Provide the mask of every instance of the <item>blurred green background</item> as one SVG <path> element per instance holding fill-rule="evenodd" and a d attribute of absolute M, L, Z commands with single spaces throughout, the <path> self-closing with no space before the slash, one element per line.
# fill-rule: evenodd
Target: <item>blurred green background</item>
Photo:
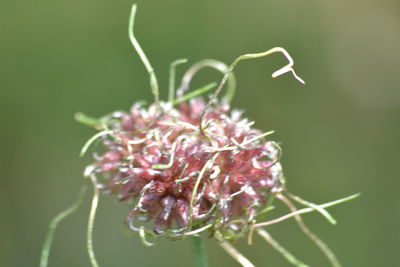
<path fill-rule="evenodd" d="M 286 63 L 281 55 L 242 63 L 237 67 L 238 90 L 232 105 L 245 110 L 248 117 L 256 121 L 256 128 L 276 131 L 274 139 L 283 143 L 283 165 L 291 191 L 311 201 L 322 203 L 358 192 L 364 193 L 360 199 L 330 209 L 340 223 L 333 227 L 317 214 L 306 215 L 305 220 L 314 231 L 330 245 L 345 266 L 400 266 L 399 254 L 400 224 L 398 192 L 399 188 L 400 112 L 399 68 L 400 58 L 400 6 L 398 1 L 340 0 L 274 0 L 256 1 L 208 0 L 198 1 L 180 0 L 158 1 L 139 1 L 135 32 L 158 74 L 163 97 L 166 97 L 169 62 L 186 56 L 191 63 L 204 58 L 214 58 L 229 63 L 240 54 L 263 51 L 276 46 L 285 47 L 295 59 L 295 70 L 307 81 L 304 87 L 288 75 L 272 80 L 270 74 Z M 77 157 L 81 146 L 95 132 L 74 121 L 73 116 L 77 110 L 95 116 L 101 116 L 118 109 L 128 110 L 134 101 L 152 99 L 145 69 L 129 43 L 127 32 L 128 18 L 132 1 L 57 0 L 15 1 L 0 1 L 0 85 L 1 147 L 0 176 L 0 266 L 37 266 L 47 226 L 53 216 L 73 202 L 83 181 L 82 172 L 91 159 Z M 144 247 L 137 236 L 124 234 L 122 223 L 127 211 L 126 204 L 118 203 L 113 197 L 105 196 L 101 200 L 95 227 L 95 249 L 101 266 L 192 266 L 191 243 L 187 240 L 178 243 L 164 241 L 152 248 Z M 85 245 L 87 217 L 90 199 L 87 195 L 82 209 L 62 223 L 56 233 L 49 266 L 89 266 Z M 328 266 L 328 262 L 310 240 L 302 234 L 292 220 L 269 228 L 270 233 L 302 260 L 313 266 Z M 237 246 L 258 266 L 291 266 L 265 242 L 257 239 L 251 248 L 242 241 Z M 239 266 L 210 239 L 207 243 L 210 266 Z M 214 71 L 203 71 L 196 79 L 195 86 L 222 78 Z M 179 67 L 178 76 L 185 68 Z"/>

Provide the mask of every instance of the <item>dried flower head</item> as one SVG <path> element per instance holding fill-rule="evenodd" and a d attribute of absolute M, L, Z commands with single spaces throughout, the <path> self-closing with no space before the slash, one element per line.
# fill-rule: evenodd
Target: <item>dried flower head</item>
<path fill-rule="evenodd" d="M 152 104 L 135 103 L 129 112 L 114 112 L 100 119 L 92 119 L 78 112 L 76 119 L 101 131 L 89 140 L 82 149 L 82 156 L 97 141 L 101 141 L 103 147 L 93 154 L 94 162 L 85 169 L 85 176 L 90 178 L 94 186 L 94 194 L 88 227 L 88 250 L 92 266 L 98 266 L 93 250 L 92 233 L 95 214 L 100 191 L 106 194 L 116 195 L 119 200 L 132 203 L 125 222 L 131 230 L 138 232 L 144 244 L 150 246 L 149 238 L 157 239 L 161 236 L 173 239 L 180 239 L 189 236 L 199 236 L 203 231 L 217 239 L 222 247 L 243 266 L 254 266 L 228 242 L 247 233 L 250 244 L 254 230 L 287 258 L 292 263 L 298 266 L 306 266 L 277 243 L 262 227 L 294 217 L 303 231 L 320 247 L 334 266 L 340 266 L 336 258 L 326 245 L 307 228 L 299 215 L 307 212 L 318 211 L 332 223 L 337 223 L 324 208 L 352 199 L 354 196 L 318 206 L 287 192 L 280 162 L 281 149 L 277 143 L 268 137 L 274 132 L 263 132 L 253 127 L 254 122 L 242 116 L 243 112 L 231 108 L 229 104 L 235 90 L 235 79 L 232 72 L 236 65 L 243 60 L 262 57 L 278 52 L 286 57 L 288 64 L 272 74 L 273 78 L 290 71 L 298 81 L 305 83 L 293 70 L 293 60 L 284 48 L 277 47 L 261 53 L 241 55 L 229 66 L 215 60 L 204 60 L 195 64 L 185 73 L 175 96 L 175 67 L 186 62 L 184 58 L 171 63 L 168 102 L 160 101 L 158 83 L 153 69 L 134 35 L 133 25 L 136 8 L 134 4 L 131 15 L 129 37 L 150 75 L 150 83 L 155 100 Z M 189 92 L 191 78 L 203 67 L 211 67 L 223 73 L 224 77 L 207 102 L 200 95 L 216 87 L 216 82 Z M 270 221 L 263 221 L 275 198 L 279 199 L 291 210 L 289 214 Z M 54 226 L 49 233 L 43 252 L 41 266 L 46 266 Z M 76 209 L 76 205 L 55 219 L 54 224 Z M 217 99 L 226 82 L 229 87 L 224 97 Z M 297 211 L 291 199 L 308 207 Z"/>

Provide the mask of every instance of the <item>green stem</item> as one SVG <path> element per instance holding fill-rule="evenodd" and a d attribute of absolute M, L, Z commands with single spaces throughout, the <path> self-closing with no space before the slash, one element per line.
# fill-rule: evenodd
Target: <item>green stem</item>
<path fill-rule="evenodd" d="M 275 249 L 279 252 L 292 264 L 298 267 L 310 267 L 299 260 L 293 255 L 285 248 L 281 245 L 274 239 L 271 236 L 268 232 L 263 229 L 259 228 L 257 228 L 257 233 L 263 238 Z"/>
<path fill-rule="evenodd" d="M 97 128 L 95 127 L 101 126 L 105 123 L 100 119 L 88 116 L 81 112 L 76 112 L 74 116 L 76 121 L 77 121 L 80 123 L 87 125 L 87 126 Z"/>
<path fill-rule="evenodd" d="M 187 63 L 188 60 L 186 59 L 178 59 L 174 61 L 170 64 L 169 84 L 169 89 L 168 102 L 173 103 L 175 94 L 175 83 L 176 67 L 181 64 Z"/>
<path fill-rule="evenodd" d="M 80 192 L 77 198 L 73 204 L 73 205 L 56 216 L 51 222 L 49 226 L 48 232 L 45 239 L 45 242 L 43 246 L 39 266 L 42 267 L 47 267 L 50 250 L 56 228 L 60 222 L 70 215 L 76 211 L 81 204 L 85 193 L 86 191 L 86 185 L 84 185 L 80 191 Z"/>
<path fill-rule="evenodd" d="M 94 222 L 98 204 L 100 191 L 99 190 L 98 184 L 96 178 L 94 174 L 90 174 L 90 178 L 92 182 L 94 194 L 92 199 L 92 203 L 89 216 L 87 230 L 87 248 L 90 262 L 91 262 L 92 267 L 99 267 L 99 265 L 96 259 L 94 251 L 93 242 L 93 234 Z"/>
<path fill-rule="evenodd" d="M 197 237 L 193 236 L 192 239 L 193 240 L 194 254 L 195 267 L 206 267 L 208 266 L 207 262 L 207 258 L 205 250 L 204 243 L 203 239 L 201 237 Z"/>
<path fill-rule="evenodd" d="M 137 6 L 135 3 L 132 7 L 129 22 L 129 30 L 128 28 L 129 37 L 134 48 L 138 54 L 150 76 L 150 85 L 155 99 L 155 103 L 158 104 L 159 102 L 159 88 L 157 79 L 154 70 L 144 52 L 137 40 L 134 34 L 134 23 L 136 12 Z"/>
<path fill-rule="evenodd" d="M 200 95 L 214 88 L 217 84 L 214 82 L 212 82 L 202 87 L 192 91 L 178 98 L 173 101 L 172 102 L 173 105 L 176 105 L 180 103 L 184 102 Z"/>

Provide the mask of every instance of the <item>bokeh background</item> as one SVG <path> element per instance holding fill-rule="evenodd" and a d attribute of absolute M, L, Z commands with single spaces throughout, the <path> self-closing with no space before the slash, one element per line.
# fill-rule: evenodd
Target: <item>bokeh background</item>
<path fill-rule="evenodd" d="M 281 54 L 243 63 L 237 67 L 238 90 L 233 103 L 235 107 L 246 110 L 247 116 L 256 121 L 257 128 L 277 131 L 273 139 L 282 142 L 284 151 L 283 162 L 289 188 L 303 198 L 320 203 L 362 191 L 362 198 L 331 209 L 340 223 L 333 227 L 317 214 L 306 215 L 305 220 L 313 230 L 331 246 L 345 266 L 399 266 L 400 216 L 399 211 L 400 90 L 399 86 L 400 40 L 400 6 L 398 1 L 342 0 L 273 0 L 255 1 L 209 0 L 197 1 L 179 0 L 159 1 L 140 1 L 136 23 L 136 34 L 154 66 L 161 85 L 162 97 L 166 97 L 169 62 L 186 56 L 191 63 L 204 58 L 214 58 L 229 63 L 240 54 L 263 51 L 275 46 L 285 47 L 295 59 L 297 72 L 307 81 L 304 87 L 288 75 L 272 80 L 270 74 L 286 63 Z M 0 1 L 0 114 L 1 118 L 0 205 L 0 266 L 37 266 L 41 248 L 49 221 L 53 216 L 73 202 L 83 181 L 82 172 L 90 157 L 78 158 L 80 147 L 95 131 L 73 121 L 73 115 L 78 110 L 94 116 L 102 116 L 114 110 L 128 110 L 134 101 L 152 99 L 145 69 L 129 43 L 127 32 L 128 18 L 132 1 L 57 0 L 15 1 Z M 136 235 L 126 235 L 121 224 L 127 211 L 126 204 L 118 203 L 113 197 L 105 196 L 101 200 L 95 227 L 95 249 L 101 266 L 192 266 L 191 243 L 187 240 L 177 243 L 164 241 L 152 248 L 144 247 Z M 75 214 L 62 223 L 56 233 L 49 266 L 89 266 L 85 245 L 85 235 L 90 197 L 86 196 L 84 204 Z M 270 233 L 302 260 L 313 266 L 328 266 L 328 262 L 313 243 L 304 236 L 292 220 L 269 228 Z M 267 244 L 258 239 L 251 248 L 241 241 L 236 245 L 258 266 L 291 266 Z M 207 242 L 210 266 L 239 266 L 211 240 Z M 221 79 L 219 74 L 206 70 L 197 76 L 194 85 L 200 85 Z M 185 68 L 179 67 L 178 76 Z"/>

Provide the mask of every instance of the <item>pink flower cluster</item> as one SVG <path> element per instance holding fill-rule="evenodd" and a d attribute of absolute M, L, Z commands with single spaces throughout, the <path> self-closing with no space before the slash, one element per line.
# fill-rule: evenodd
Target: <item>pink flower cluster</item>
<path fill-rule="evenodd" d="M 140 104 L 135 104 L 129 113 L 119 112 L 111 114 L 107 122 L 111 134 L 101 137 L 106 151 L 100 156 L 95 154 L 94 172 L 104 177 L 101 181 L 104 191 L 118 196 L 119 200 L 131 200 L 133 204 L 127 218 L 131 230 L 139 230 L 138 223 L 151 224 L 154 232 L 158 235 L 169 234 L 178 235 L 206 227 L 223 233 L 243 231 L 263 209 L 274 191 L 281 189 L 283 176 L 279 162 L 279 149 L 275 142 L 264 140 L 267 135 L 256 129 L 252 128 L 253 122 L 241 117 L 242 112 L 236 110 L 230 111 L 228 105 L 219 103 L 205 113 L 202 131 L 198 127 L 205 104 L 202 98 L 196 98 L 174 107 L 161 101 L 160 106 L 151 105 L 147 108 Z"/>

